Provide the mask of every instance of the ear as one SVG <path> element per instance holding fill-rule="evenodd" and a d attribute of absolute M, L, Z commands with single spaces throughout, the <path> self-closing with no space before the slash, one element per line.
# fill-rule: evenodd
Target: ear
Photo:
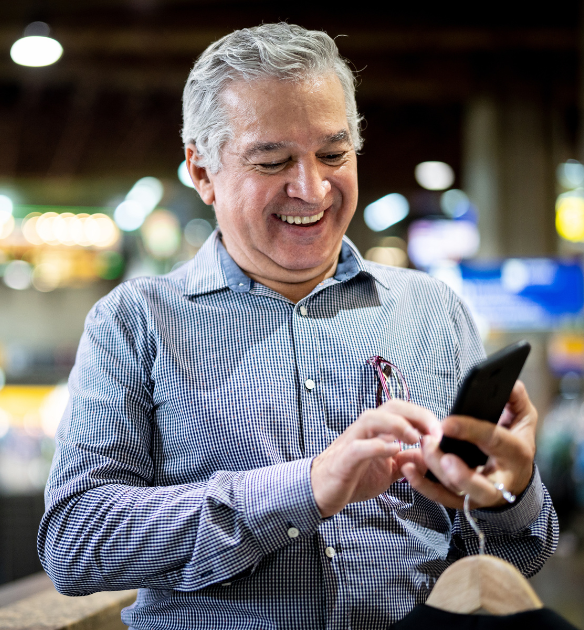
<path fill-rule="evenodd" d="M 186 163 L 189 173 L 195 188 L 199 194 L 204 203 L 208 205 L 212 205 L 215 199 L 214 189 L 214 185 L 207 172 L 206 168 L 202 167 L 197 164 L 199 158 L 195 144 L 189 143 L 185 149 Z"/>

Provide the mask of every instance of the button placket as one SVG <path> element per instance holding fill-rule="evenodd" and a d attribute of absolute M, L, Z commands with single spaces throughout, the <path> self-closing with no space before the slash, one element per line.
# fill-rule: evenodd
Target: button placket
<path fill-rule="evenodd" d="M 327 445 L 326 431 L 322 431 L 326 425 L 323 415 L 322 402 L 318 394 L 318 386 L 320 375 L 319 356 L 315 338 L 314 322 L 309 314 L 310 303 L 297 306 L 292 321 L 297 371 L 301 389 L 300 396 L 305 457 L 317 456 Z"/>

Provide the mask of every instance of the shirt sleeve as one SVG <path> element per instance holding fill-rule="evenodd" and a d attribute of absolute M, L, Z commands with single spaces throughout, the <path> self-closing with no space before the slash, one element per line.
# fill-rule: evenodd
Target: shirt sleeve
<path fill-rule="evenodd" d="M 61 594 L 84 595 L 99 591 L 145 587 L 191 591 L 251 574 L 265 555 L 314 535 L 321 521 L 310 483 L 310 458 L 247 471 L 217 471 L 207 482 L 158 487 L 153 486 L 155 467 L 150 451 L 155 426 L 149 367 L 150 355 L 146 327 L 140 320 L 140 308 L 134 303 L 127 306 L 123 322 L 109 295 L 90 311 L 69 383 L 70 400 L 57 434 L 57 447 L 45 494 L 46 510 L 39 529 L 38 549 L 43 566 Z M 123 285 L 113 292 L 121 299 Z"/>
<path fill-rule="evenodd" d="M 549 494 L 542 482 L 536 466 L 534 470 L 530 482 L 525 490 L 515 503 L 498 510 L 476 510 L 472 512 L 485 536 L 485 552 L 508 561 L 516 566 L 528 578 L 539 571 L 548 557 L 552 555 L 557 545 L 559 531 L 557 517 Z M 455 333 L 459 386 L 471 367 L 485 356 L 483 347 L 474 322 L 466 306 L 459 299 L 455 298 L 453 317 Z M 453 523 L 451 549 L 450 557 L 454 559 L 466 555 L 476 555 L 479 551 L 479 539 L 467 521 L 463 511 L 449 510 Z"/>

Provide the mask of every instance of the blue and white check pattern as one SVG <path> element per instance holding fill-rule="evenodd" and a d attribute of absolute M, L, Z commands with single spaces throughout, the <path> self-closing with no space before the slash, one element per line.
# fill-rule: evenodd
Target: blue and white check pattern
<path fill-rule="evenodd" d="M 377 376 L 366 359 L 379 354 L 399 367 L 408 384 L 412 401 L 444 418 L 466 371 L 484 356 L 482 346 L 465 306 L 445 285 L 421 273 L 367 263 L 346 238 L 336 273 L 297 304 L 245 276 L 225 251 L 216 231 L 192 261 L 167 276 L 126 281 L 97 303 L 89 315 L 70 381 L 70 402 L 57 434 L 57 450 L 46 492 L 46 512 L 39 532 L 39 552 L 44 567 L 62 593 L 82 596 L 96 591 L 140 588 L 137 602 L 122 613 L 123 621 L 134 629 L 383 629 L 425 600 L 440 573 L 459 556 L 478 551 L 478 541 L 462 514 L 429 501 L 400 481 L 374 500 L 350 505 L 330 519 L 321 520 L 310 486 L 310 462 L 368 408 L 375 407 Z M 514 505 L 501 511 L 476 511 L 488 536 L 487 551 L 511 561 L 528 577 L 537 571 L 556 546 L 557 526 L 552 504 L 536 472 L 528 489 Z"/>

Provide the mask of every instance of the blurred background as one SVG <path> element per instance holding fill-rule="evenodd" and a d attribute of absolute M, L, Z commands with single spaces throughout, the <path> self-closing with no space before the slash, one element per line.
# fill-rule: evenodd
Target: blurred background
<path fill-rule="evenodd" d="M 215 226 L 214 216 L 189 185 L 180 138 L 182 90 L 192 63 L 208 44 L 236 28 L 283 20 L 327 31 L 359 72 L 358 103 L 366 119 L 364 151 L 359 159 L 360 202 L 348 234 L 367 258 L 386 264 L 413 267 L 441 278 L 463 297 L 473 312 L 488 352 L 525 337 L 534 347 L 522 376 L 540 413 L 538 462 L 560 516 L 562 534 L 558 551 L 532 583 L 545 603 L 584 628 L 584 317 L 584 10 L 576 0 L 549 5 L 492 2 L 475 9 L 461 3 L 357 3 L 349 10 L 328 3 L 202 0 L 22 0 L 0 3 L 0 584 L 40 571 L 35 546 L 36 529 L 43 510 L 42 492 L 52 457 L 54 433 L 67 400 L 66 383 L 87 312 L 97 300 L 126 278 L 169 272 L 192 257 Z"/>

